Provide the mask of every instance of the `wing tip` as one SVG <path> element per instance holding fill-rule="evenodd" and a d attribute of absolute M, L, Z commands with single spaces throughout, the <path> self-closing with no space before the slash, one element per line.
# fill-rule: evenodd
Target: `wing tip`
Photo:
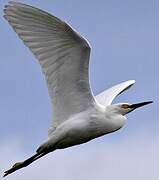
<path fill-rule="evenodd" d="M 7 3 L 10 5 L 14 5 L 12 6 L 17 5 L 25 5 L 23 3 L 13 0 L 12 0 Z"/>
<path fill-rule="evenodd" d="M 118 86 L 123 85 L 123 89 L 121 91 L 118 95 L 122 93 L 127 90 L 134 85 L 136 81 L 134 80 L 130 80 L 126 81 L 117 85 L 117 86 L 120 85 Z M 124 86 L 125 86 L 125 87 L 124 88 Z"/>
<path fill-rule="evenodd" d="M 137 82 L 134 80 L 131 80 L 127 81 L 131 83 L 129 84 L 135 84 Z"/>
<path fill-rule="evenodd" d="M 134 80 L 129 80 L 124 82 L 122 82 L 128 84 L 128 86 L 131 86 L 135 84 L 137 82 Z M 122 84 L 122 83 L 121 82 L 121 84 Z"/>

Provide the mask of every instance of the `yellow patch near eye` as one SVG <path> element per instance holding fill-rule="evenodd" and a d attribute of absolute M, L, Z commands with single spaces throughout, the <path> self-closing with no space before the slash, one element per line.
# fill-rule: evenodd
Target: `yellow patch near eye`
<path fill-rule="evenodd" d="M 121 107 L 124 109 L 127 109 L 131 106 L 128 104 L 123 104 Z"/>

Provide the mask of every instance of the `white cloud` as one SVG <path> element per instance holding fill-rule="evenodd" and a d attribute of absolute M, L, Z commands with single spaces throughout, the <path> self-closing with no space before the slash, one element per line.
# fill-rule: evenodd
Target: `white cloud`
<path fill-rule="evenodd" d="M 149 179 L 158 180 L 159 178 L 159 173 L 158 169 L 159 165 L 159 137 L 152 137 L 148 134 L 143 131 L 138 133 L 134 136 L 128 137 L 123 139 L 119 139 L 119 141 L 109 141 L 105 136 L 105 142 L 98 140 L 98 141 L 87 144 L 80 146 L 57 151 L 39 160 L 28 167 L 15 173 L 5 178 L 15 180 L 26 180 L 35 178 L 39 180 L 47 179 L 70 180 L 111 180 L 109 179 L 116 180 L 114 179 L 123 180 L 151 180 Z M 6 141 L 2 145 L 0 158 L 2 163 L 0 169 L 1 173 L 5 168 L 9 168 L 11 164 L 9 163 L 14 163 L 25 158 L 30 154 L 22 150 L 22 145 L 16 141 L 12 143 Z"/>

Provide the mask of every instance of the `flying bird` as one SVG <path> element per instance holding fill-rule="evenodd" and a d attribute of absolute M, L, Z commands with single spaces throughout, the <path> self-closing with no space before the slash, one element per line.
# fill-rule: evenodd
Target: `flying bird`
<path fill-rule="evenodd" d="M 67 23 L 52 15 L 39 9 L 22 3 L 11 1 L 5 6 L 4 13 L 5 18 L 25 44 L 32 52 L 38 60 L 44 73 L 53 107 L 53 121 L 48 133 L 48 139 L 37 149 L 35 154 L 29 158 L 12 166 L 9 170 L 5 171 L 4 176 L 8 175 L 19 169 L 27 166 L 36 160 L 47 154 L 56 150 L 65 148 L 80 144 L 85 143 L 93 139 L 118 130 L 124 126 L 126 119 L 126 114 L 142 106 L 152 103 L 152 101 L 143 102 L 135 104 L 125 103 L 112 104 L 114 98 L 132 86 L 135 82 L 133 79 L 119 84 L 103 92 L 96 96 L 93 96 L 90 86 L 89 79 L 89 72 L 90 46 L 86 39 L 81 36 L 69 25 Z"/>

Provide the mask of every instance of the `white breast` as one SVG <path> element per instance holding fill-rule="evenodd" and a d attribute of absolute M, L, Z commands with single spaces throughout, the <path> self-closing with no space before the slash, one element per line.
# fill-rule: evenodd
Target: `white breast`
<path fill-rule="evenodd" d="M 84 143 L 90 140 L 115 131 L 119 129 L 124 125 L 125 119 L 123 116 L 108 116 L 104 113 L 106 113 L 104 109 L 100 109 L 96 108 L 98 109 L 90 109 L 84 112 L 78 114 L 72 117 L 63 123 L 54 131 L 53 136 L 50 140 L 56 138 L 56 144 L 57 148 L 64 148 L 75 145 L 79 144 Z M 55 141 L 51 141 L 54 142 L 55 145 Z"/>

